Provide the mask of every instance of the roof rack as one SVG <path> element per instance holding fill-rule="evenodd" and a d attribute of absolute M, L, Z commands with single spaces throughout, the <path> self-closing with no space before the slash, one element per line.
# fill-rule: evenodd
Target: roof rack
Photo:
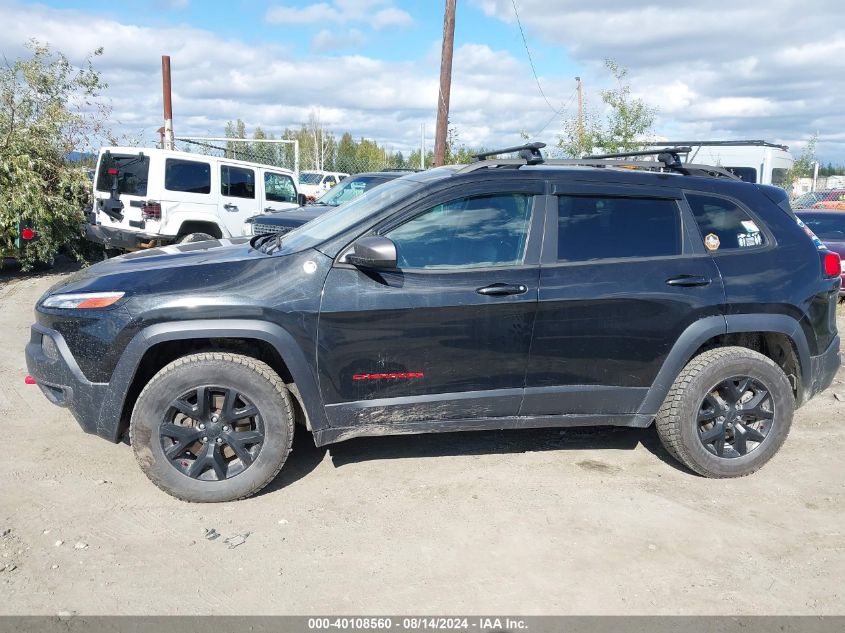
<path fill-rule="evenodd" d="M 746 140 L 726 140 L 704 141 L 699 140 L 685 141 L 640 142 L 636 144 L 647 147 L 649 146 L 656 147 L 687 146 L 697 147 L 698 146 L 759 146 L 777 148 L 788 152 L 789 148 L 787 145 L 773 143 L 763 140 Z"/>
<path fill-rule="evenodd" d="M 476 161 L 458 168 L 456 173 L 461 174 L 484 169 L 506 168 L 517 169 L 526 166 L 576 166 L 602 168 L 618 168 L 665 173 L 673 173 L 692 176 L 742 180 L 728 170 L 716 166 L 683 163 L 680 159 L 680 154 L 690 154 L 692 147 L 680 145 L 651 150 L 644 150 L 588 156 L 578 159 L 544 159 L 539 150 L 547 145 L 541 142 L 533 142 L 528 144 L 480 153 L 475 156 Z M 518 153 L 520 157 L 513 159 L 491 159 L 487 158 L 509 153 Z M 642 156 L 657 156 L 657 161 L 631 160 L 626 161 L 619 159 L 639 157 Z"/>
<path fill-rule="evenodd" d="M 656 155 L 658 161 L 664 164 L 668 169 L 681 170 L 684 168 L 683 164 L 680 159 L 680 154 L 689 154 L 693 148 L 686 146 L 679 146 L 658 150 L 646 150 L 632 151 L 617 153 L 584 156 L 585 160 L 613 159 Z"/>
<path fill-rule="evenodd" d="M 522 145 L 489 151 L 481 153 L 475 155 L 476 162 L 483 161 L 489 157 L 512 153 L 518 153 L 519 157 L 525 161 L 523 164 L 533 165 L 543 163 L 544 159 L 540 151 L 546 144 L 542 142 L 535 142 Z"/>

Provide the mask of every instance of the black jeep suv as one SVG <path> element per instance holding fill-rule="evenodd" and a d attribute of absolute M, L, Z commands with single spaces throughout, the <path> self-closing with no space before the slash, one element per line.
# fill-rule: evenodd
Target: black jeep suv
<path fill-rule="evenodd" d="M 439 168 L 395 179 L 285 235 L 202 242 L 137 252 L 93 265 L 52 288 L 38 302 L 26 354 L 29 371 L 50 401 L 69 408 L 84 430 L 116 442 L 128 435 L 141 468 L 162 490 L 187 501 L 225 501 L 252 495 L 275 477 L 289 455 L 296 421 L 308 428 L 318 446 L 364 435 L 583 425 L 655 426 L 667 450 L 694 472 L 710 477 L 746 476 L 766 463 L 786 440 L 795 408 L 829 385 L 840 363 L 835 313 L 840 281 L 839 257 L 821 248 L 794 216 L 781 189 L 742 182 L 718 168 L 684 165 L 670 149 L 656 161 L 601 159 L 544 162 L 533 144 L 518 159 L 482 160 L 468 166 Z"/>

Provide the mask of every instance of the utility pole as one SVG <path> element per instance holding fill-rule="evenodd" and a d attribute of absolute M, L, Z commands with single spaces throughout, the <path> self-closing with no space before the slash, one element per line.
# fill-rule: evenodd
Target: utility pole
<path fill-rule="evenodd" d="M 577 132 L 579 156 L 584 152 L 584 133 L 583 110 L 583 105 L 582 82 L 579 76 L 575 77 L 576 81 L 577 99 Z"/>
<path fill-rule="evenodd" d="M 438 107 L 435 141 L 435 166 L 442 166 L 445 161 L 445 157 L 448 125 L 451 79 L 453 51 L 455 22 L 456 0 L 445 0 L 445 10 L 442 47 Z"/>
<path fill-rule="evenodd" d="M 162 62 L 163 95 L 164 113 L 164 126 L 163 145 L 164 149 L 173 150 L 175 147 L 174 141 L 173 120 L 171 94 L 171 80 L 170 55 L 162 55 Z"/>

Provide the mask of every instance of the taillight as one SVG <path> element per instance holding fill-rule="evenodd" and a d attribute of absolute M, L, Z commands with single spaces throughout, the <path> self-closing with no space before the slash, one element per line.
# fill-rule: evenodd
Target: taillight
<path fill-rule="evenodd" d="M 152 220 L 160 220 L 161 218 L 162 209 L 160 203 L 156 202 L 145 202 L 142 208 L 142 218 Z"/>
<path fill-rule="evenodd" d="M 119 173 L 119 169 L 117 168 L 112 167 L 107 169 L 107 174 L 110 176 L 117 176 Z"/>
<path fill-rule="evenodd" d="M 35 232 L 30 228 L 25 228 L 21 230 L 21 238 L 24 240 L 30 240 L 34 239 L 35 235 Z"/>
<path fill-rule="evenodd" d="M 825 276 L 831 278 L 841 276 L 842 270 L 840 256 L 836 253 L 828 251 L 822 254 L 822 265 Z"/>

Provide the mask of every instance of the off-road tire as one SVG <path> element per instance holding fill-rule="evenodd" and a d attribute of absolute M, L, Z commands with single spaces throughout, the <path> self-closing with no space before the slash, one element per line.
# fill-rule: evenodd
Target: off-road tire
<path fill-rule="evenodd" d="M 284 464 L 291 449 L 294 432 L 294 417 L 291 396 L 281 379 L 267 364 L 247 356 L 222 352 L 209 352 L 189 355 L 173 361 L 158 372 L 142 390 L 133 409 L 130 425 L 130 442 L 140 467 L 153 483 L 172 496 L 188 502 L 221 502 L 246 498 L 258 492 L 275 478 Z M 257 408 L 264 426 L 264 439 L 256 459 L 245 470 L 230 478 L 217 481 L 201 481 L 190 477 L 176 469 L 165 456 L 159 433 L 159 428 L 172 401 L 187 391 L 202 385 L 231 387 L 246 395 Z"/>
<path fill-rule="evenodd" d="M 746 476 L 756 471 L 772 458 L 784 443 L 791 425 L 795 406 L 792 388 L 783 370 L 769 358 L 755 351 L 740 347 L 723 347 L 706 351 L 693 358 L 679 374 L 669 391 L 656 417 L 656 428 L 662 444 L 670 454 L 694 472 L 709 478 L 725 478 Z M 753 450 L 739 457 L 730 458 L 720 457 L 706 449 L 699 438 L 697 415 L 706 394 L 722 381 L 734 376 L 748 376 L 758 380 L 768 388 L 775 411 L 772 426 L 765 439 Z"/>
<path fill-rule="evenodd" d="M 217 239 L 211 235 L 206 233 L 198 232 L 186 234 L 177 238 L 176 242 L 179 244 L 184 244 L 205 241 Z"/>

